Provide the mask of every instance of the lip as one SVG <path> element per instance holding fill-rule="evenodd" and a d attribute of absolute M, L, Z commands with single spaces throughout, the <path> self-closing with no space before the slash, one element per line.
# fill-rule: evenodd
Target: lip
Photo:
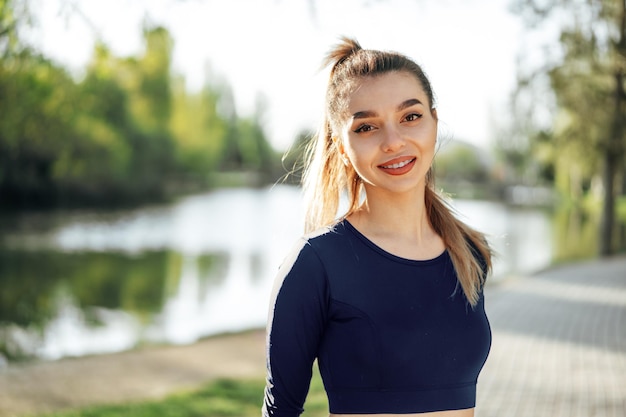
<path fill-rule="evenodd" d="M 385 162 L 382 164 L 378 165 L 378 168 L 388 174 L 393 175 L 402 175 L 408 172 L 412 169 L 416 162 L 417 158 L 413 156 L 401 156 L 403 157 L 398 157 Z M 395 165 L 398 167 L 391 167 Z"/>

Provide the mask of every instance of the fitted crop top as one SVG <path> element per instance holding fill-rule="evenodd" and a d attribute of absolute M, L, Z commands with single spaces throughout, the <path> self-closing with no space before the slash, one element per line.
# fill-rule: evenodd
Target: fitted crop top
<path fill-rule="evenodd" d="M 482 292 L 477 306 L 472 307 L 463 294 L 447 250 L 434 259 L 422 261 L 400 258 L 381 249 L 344 220 L 324 232 L 301 239 L 280 267 L 270 305 L 267 333 L 267 383 L 263 408 L 263 416 L 295 417 L 302 413 L 316 358 L 328 399 L 330 412 L 340 414 L 415 413 L 473 408 L 475 404 L 477 379 L 490 350 L 491 332 L 485 312 Z"/>

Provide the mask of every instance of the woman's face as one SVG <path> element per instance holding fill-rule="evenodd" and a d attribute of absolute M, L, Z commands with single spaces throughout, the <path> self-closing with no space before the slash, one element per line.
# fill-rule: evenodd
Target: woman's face
<path fill-rule="evenodd" d="M 396 193 L 408 192 L 425 186 L 427 173 L 434 157 L 437 132 L 436 112 L 430 108 L 430 102 L 419 81 L 408 72 L 391 72 L 378 76 L 364 78 L 352 94 L 348 96 L 348 115 L 342 126 L 339 150 L 348 160 L 362 180 L 368 193 L 372 190 L 384 190 Z"/>

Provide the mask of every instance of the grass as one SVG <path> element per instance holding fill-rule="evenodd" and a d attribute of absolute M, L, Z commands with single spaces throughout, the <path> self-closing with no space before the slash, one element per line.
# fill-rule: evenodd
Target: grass
<path fill-rule="evenodd" d="M 177 393 L 160 400 L 154 400 L 111 405 L 102 405 L 69 411 L 58 412 L 40 415 L 35 417 L 190 417 L 259 417 L 261 413 L 261 407 L 263 399 L 264 380 L 244 380 L 220 379 L 206 384 L 196 390 Z M 326 397 L 320 377 L 316 372 L 311 383 L 311 388 L 305 406 L 304 417 L 328 417 L 328 410 Z"/>

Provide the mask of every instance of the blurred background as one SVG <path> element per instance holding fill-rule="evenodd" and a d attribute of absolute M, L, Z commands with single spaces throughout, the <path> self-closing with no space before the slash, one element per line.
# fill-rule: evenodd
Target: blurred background
<path fill-rule="evenodd" d="M 273 277 L 284 255 L 303 230 L 298 160 L 321 115 L 327 71 L 318 69 L 324 54 L 341 34 L 356 37 L 364 47 L 397 50 L 421 63 L 433 82 L 442 129 L 436 167 L 438 186 L 448 193 L 464 220 L 487 234 L 497 254 L 493 282 L 531 273 L 557 263 L 622 253 L 626 250 L 626 95 L 625 91 L 626 43 L 623 3 L 616 0 L 289 0 L 0 0 L 0 363 L 117 352 L 151 344 L 188 344 L 210 335 L 264 327 Z"/>

